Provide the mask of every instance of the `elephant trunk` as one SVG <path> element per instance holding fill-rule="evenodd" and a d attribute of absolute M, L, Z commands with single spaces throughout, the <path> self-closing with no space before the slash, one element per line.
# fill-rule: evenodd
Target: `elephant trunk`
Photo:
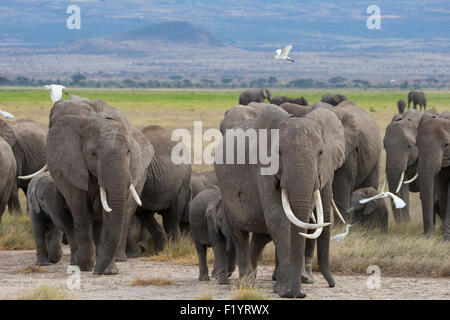
<path fill-rule="evenodd" d="M 101 248 L 94 271 L 95 274 L 102 274 L 113 260 L 120 243 L 123 232 L 124 224 L 126 216 L 126 211 L 127 193 L 130 183 L 130 175 L 128 167 L 122 164 L 127 161 L 113 160 L 107 165 L 108 172 L 103 171 L 99 180 L 100 185 L 106 192 L 106 200 L 108 205 L 111 210 L 105 217 L 103 224 L 103 232 Z"/>
<path fill-rule="evenodd" d="M 395 154 L 391 156 L 395 159 L 390 161 L 389 155 L 386 162 L 386 176 L 389 188 L 391 192 L 398 194 L 398 196 L 404 200 L 408 204 L 403 208 L 397 209 L 394 204 L 392 200 L 391 202 L 393 215 L 396 223 L 410 222 L 409 212 L 408 214 L 409 185 L 404 183 L 407 166 L 407 158 L 403 161 L 399 161 L 399 157 Z M 396 165 L 394 166 L 389 164 L 395 161 Z"/>
<path fill-rule="evenodd" d="M 420 197 L 422 205 L 423 220 L 424 226 L 424 233 L 426 237 L 430 236 L 433 231 L 433 222 L 434 196 L 434 182 L 437 174 L 440 168 L 440 162 L 441 156 L 435 154 L 432 150 L 428 150 L 423 153 L 419 158 L 418 166 L 420 189 Z"/>

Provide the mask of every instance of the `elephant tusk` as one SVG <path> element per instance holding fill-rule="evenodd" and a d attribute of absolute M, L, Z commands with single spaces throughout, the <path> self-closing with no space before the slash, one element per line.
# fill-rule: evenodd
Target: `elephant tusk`
<path fill-rule="evenodd" d="M 330 225 L 330 223 L 320 224 L 311 224 L 303 222 L 295 217 L 290 206 L 287 191 L 286 189 L 282 188 L 282 202 L 283 210 L 286 216 L 290 221 L 290 222 L 299 227 L 307 229 L 315 229 L 324 227 Z"/>
<path fill-rule="evenodd" d="M 129 188 L 132 195 L 138 206 L 142 206 L 142 203 L 138 194 L 135 189 L 134 185 L 132 184 L 130 184 Z"/>
<path fill-rule="evenodd" d="M 332 199 L 331 204 L 334 211 L 343 223 L 346 224 L 346 222 L 342 215 L 341 214 L 334 201 L 334 199 Z"/>
<path fill-rule="evenodd" d="M 399 192 L 401 188 L 403 183 L 404 175 L 405 172 L 403 171 L 400 177 L 399 183 L 398 185 L 395 193 L 398 193 Z"/>
<path fill-rule="evenodd" d="M 314 192 L 314 197 L 316 206 L 318 225 L 319 225 L 323 224 L 324 220 L 323 209 L 322 202 L 319 189 Z M 300 232 L 299 234 L 304 237 L 310 239 L 315 239 L 317 238 L 321 235 L 323 228 L 321 227 L 317 229 L 312 234 L 302 233 Z"/>
<path fill-rule="evenodd" d="M 102 206 L 105 212 L 110 213 L 112 210 L 109 206 L 107 202 L 107 199 L 105 190 L 101 187 L 100 188 L 100 197 Z"/>
<path fill-rule="evenodd" d="M 23 180 L 30 180 L 34 177 L 42 173 L 43 173 L 48 170 L 47 165 L 46 163 L 46 165 L 36 172 L 32 174 L 25 176 L 18 176 L 18 179 Z"/>
<path fill-rule="evenodd" d="M 314 215 L 314 212 L 312 212 L 311 215 L 311 219 L 313 223 L 316 223 L 317 222 Z"/>
<path fill-rule="evenodd" d="M 418 173 L 416 173 L 412 179 L 411 177 L 411 179 L 404 182 L 404 184 L 409 184 L 415 181 L 418 177 Z"/>

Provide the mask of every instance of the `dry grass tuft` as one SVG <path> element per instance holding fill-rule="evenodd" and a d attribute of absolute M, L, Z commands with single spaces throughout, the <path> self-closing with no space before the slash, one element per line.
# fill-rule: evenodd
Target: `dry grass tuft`
<path fill-rule="evenodd" d="M 11 214 L 6 211 L 2 218 L 0 225 L 0 250 L 31 250 L 35 248 L 34 240 L 32 230 L 31 222 L 28 215 L 24 214 L 25 215 Z"/>
<path fill-rule="evenodd" d="M 25 295 L 18 298 L 20 300 L 64 300 L 68 299 L 68 298 L 64 290 L 59 288 L 46 286 L 42 286 L 35 289 L 35 290 L 30 293 Z"/>
<path fill-rule="evenodd" d="M 269 298 L 263 294 L 256 289 L 254 288 L 241 288 L 233 294 L 232 299 L 233 300 L 266 300 Z"/>
<path fill-rule="evenodd" d="M 149 285 L 156 286 L 166 286 L 175 285 L 177 284 L 173 281 L 169 279 L 158 278 L 148 279 L 144 279 L 138 278 L 133 281 L 132 281 L 130 285 L 133 286 L 151 286 Z"/>
<path fill-rule="evenodd" d="M 48 271 L 44 268 L 40 266 L 32 265 L 30 265 L 26 267 L 21 269 L 14 270 L 13 273 L 20 274 L 38 274 L 47 273 Z"/>

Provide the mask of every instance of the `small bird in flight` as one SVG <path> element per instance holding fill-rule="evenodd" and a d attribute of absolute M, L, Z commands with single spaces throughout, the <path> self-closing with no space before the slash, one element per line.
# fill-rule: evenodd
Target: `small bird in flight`
<path fill-rule="evenodd" d="M 11 114 L 5 111 L 1 110 L 0 109 L 0 114 L 4 117 L 8 119 L 14 119 L 15 117 Z"/>
<path fill-rule="evenodd" d="M 296 62 L 288 56 L 291 49 L 292 49 L 292 45 L 289 45 L 284 48 L 285 49 L 280 49 L 276 50 L 276 55 L 272 56 L 276 59 L 279 60 L 286 60 L 292 62 Z"/>
<path fill-rule="evenodd" d="M 63 91 L 66 95 L 67 93 L 64 91 L 65 87 L 61 85 L 50 84 L 52 85 L 47 85 L 43 87 L 48 90 L 50 93 L 50 97 L 53 103 L 57 102 L 57 101 L 61 100 Z"/>

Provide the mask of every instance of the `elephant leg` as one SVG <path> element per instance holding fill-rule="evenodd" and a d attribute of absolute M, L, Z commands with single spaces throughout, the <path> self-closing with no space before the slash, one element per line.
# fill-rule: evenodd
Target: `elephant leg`
<path fill-rule="evenodd" d="M 56 263 L 59 262 L 62 256 L 61 242 L 62 240 L 63 232 L 56 227 L 53 223 L 49 223 L 48 227 L 49 229 L 47 233 L 48 256 L 48 260 L 52 263 Z"/>
<path fill-rule="evenodd" d="M 241 280 L 252 280 L 253 276 L 253 271 L 250 260 L 249 253 L 249 236 L 248 232 L 241 231 L 239 234 L 235 234 L 231 235 L 236 251 L 238 267 L 239 271 L 239 276 Z"/>
<path fill-rule="evenodd" d="M 122 262 L 127 260 L 126 249 L 127 241 L 128 243 L 129 228 L 132 216 L 132 211 L 131 211 L 127 213 L 127 215 L 124 220 L 124 224 L 122 229 L 122 233 L 121 240 L 115 254 L 115 261 Z"/>
<path fill-rule="evenodd" d="M 197 251 L 198 257 L 199 271 L 199 275 L 198 280 L 201 281 L 209 281 L 209 275 L 207 261 L 207 246 L 196 242 L 195 245 Z"/>
<path fill-rule="evenodd" d="M 329 287 L 335 287 L 335 282 L 330 270 L 329 265 L 329 256 L 330 234 L 330 226 L 326 226 L 328 227 L 323 228 L 321 235 L 317 238 L 317 253 L 319 268 L 320 271 L 328 283 Z M 328 184 L 322 189 L 321 194 L 323 205 L 324 221 L 325 223 L 330 222 L 331 209 L 331 203 L 332 195 L 331 186 Z"/>
<path fill-rule="evenodd" d="M 164 229 L 167 235 L 170 240 L 175 241 L 179 240 L 180 236 L 180 231 L 179 227 L 180 223 L 180 219 L 184 209 L 184 203 L 182 206 L 181 201 L 178 201 L 168 209 L 161 213 L 163 218 L 163 223 Z"/>
<path fill-rule="evenodd" d="M 19 199 L 18 192 L 18 188 L 16 182 L 12 187 L 9 198 L 8 203 L 9 212 L 11 213 L 18 214 L 22 214 L 22 211 Z"/>
<path fill-rule="evenodd" d="M 306 239 L 305 242 L 305 260 L 304 267 L 301 272 L 301 279 L 302 283 L 310 283 L 308 284 L 314 283 L 314 278 L 312 274 L 312 267 L 314 252 L 315 245 L 316 241 L 312 239 Z M 312 233 L 314 231 L 312 230 L 308 230 L 308 233 Z"/>
<path fill-rule="evenodd" d="M 143 220 L 141 220 L 143 224 L 147 229 L 150 234 L 153 241 L 154 247 L 156 252 L 162 251 L 168 241 L 167 236 L 164 230 L 160 224 L 156 220 L 153 212 L 148 211 L 142 217 Z M 142 239 L 140 239 L 138 243 L 142 243 Z"/>
<path fill-rule="evenodd" d="M 450 184 L 447 184 L 447 192 L 446 203 L 445 214 L 443 222 L 443 240 L 447 242 L 450 242 L 450 195 Z"/>
<path fill-rule="evenodd" d="M 127 258 L 137 258 L 139 257 L 141 253 L 141 249 L 139 245 L 137 244 L 135 240 L 131 235 L 131 230 L 129 230 L 126 243 L 126 254 Z M 143 228 L 144 230 L 146 229 L 144 228 Z"/>
<path fill-rule="evenodd" d="M 335 173 L 333 183 L 333 197 L 337 205 L 347 210 L 349 209 L 350 205 L 350 201 L 351 193 L 354 191 L 357 171 L 357 155 L 356 150 L 350 153 L 342 167 L 338 169 Z M 344 217 L 346 221 L 351 221 L 351 215 L 341 212 Z M 337 218 L 334 219 L 334 224 L 342 224 L 342 222 Z"/>
<path fill-rule="evenodd" d="M 41 266 L 50 265 L 50 262 L 48 260 L 48 254 L 46 240 L 46 228 L 43 220 L 37 217 L 37 215 L 32 211 L 31 213 L 30 211 L 33 233 L 35 241 L 36 251 L 36 263 L 34 264 Z"/>
<path fill-rule="evenodd" d="M 227 265 L 228 277 L 230 277 L 234 271 L 236 267 L 236 255 L 234 245 L 227 253 Z"/>
<path fill-rule="evenodd" d="M 214 276 L 219 284 L 229 284 L 228 273 L 228 268 L 226 250 L 226 244 L 224 238 L 213 243 L 213 247 L 215 263 L 214 262 L 215 267 L 214 268 L 215 272 Z"/>
<path fill-rule="evenodd" d="M 272 280 L 275 281 L 276 281 L 277 277 L 277 275 L 279 264 L 278 256 L 275 250 L 275 265 L 274 270 L 272 274 Z"/>
<path fill-rule="evenodd" d="M 93 235 L 96 251 L 96 256 L 98 257 L 100 253 L 100 251 L 102 240 L 102 228 L 103 222 L 102 224 L 102 219 L 93 219 L 92 221 L 92 225 Z"/>
<path fill-rule="evenodd" d="M 250 244 L 250 260 L 256 275 L 257 265 L 266 244 L 273 240 L 270 236 L 271 235 L 263 234 L 253 234 Z"/>
<path fill-rule="evenodd" d="M 92 225 L 92 221 L 91 221 L 86 192 L 80 190 L 74 189 L 72 195 L 70 208 L 73 216 L 74 228 L 74 232 L 77 240 L 78 246 L 76 253 L 76 261 L 81 271 L 90 271 L 94 268 L 95 260 L 95 248 L 93 238 Z"/>

